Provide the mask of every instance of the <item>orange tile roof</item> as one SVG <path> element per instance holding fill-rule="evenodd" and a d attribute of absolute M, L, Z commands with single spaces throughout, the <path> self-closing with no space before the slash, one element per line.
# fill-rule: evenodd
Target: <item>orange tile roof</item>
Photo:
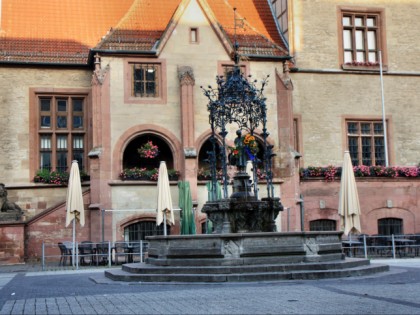
<path fill-rule="evenodd" d="M 207 2 L 214 14 L 216 18 L 231 41 L 234 42 L 234 21 L 235 15 L 237 20 L 236 36 L 236 40 L 239 44 L 239 52 L 243 54 L 270 55 L 287 55 L 287 48 L 278 30 L 267 0 L 208 0 Z M 236 14 L 233 12 L 236 7 Z M 243 27 L 241 22 L 243 20 Z"/>
<path fill-rule="evenodd" d="M 187 0 L 23 0 L 2 0 L 0 39 L 0 62 L 37 62 L 63 64 L 87 64 L 90 49 L 120 51 L 151 51 L 159 41 L 179 8 L 180 3 L 186 4 Z M 287 55 L 286 47 L 278 31 L 267 1 L 263 0 L 197 0 L 205 7 L 210 8 L 223 32 L 227 35 L 231 43 L 233 42 L 233 7 L 237 6 L 237 18 L 246 17 L 245 28 L 237 28 L 237 38 L 241 53 L 270 56 Z"/>
<path fill-rule="evenodd" d="M 9 61 L 65 63 L 86 63 L 89 49 L 97 44 L 110 28 L 117 24 L 124 14 L 128 11 L 134 0 L 18 0 L 2 0 L 0 36 L 0 61 Z"/>
<path fill-rule="evenodd" d="M 110 34 L 95 49 L 117 50 L 123 50 L 144 51 L 151 50 L 159 39 L 160 39 L 178 6 L 181 0 L 135 0 L 133 5 L 130 9 Z"/>

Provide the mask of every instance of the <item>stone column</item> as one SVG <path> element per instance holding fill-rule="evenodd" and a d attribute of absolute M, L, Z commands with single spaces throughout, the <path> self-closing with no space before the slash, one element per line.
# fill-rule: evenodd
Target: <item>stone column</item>
<path fill-rule="evenodd" d="M 109 209 L 111 206 L 111 197 L 110 187 L 107 183 L 112 178 L 111 157 L 110 137 L 111 137 L 109 128 L 110 122 L 110 85 L 109 66 L 101 69 L 101 61 L 100 57 L 97 53 L 95 56 L 95 68 L 92 78 L 92 149 L 89 153 L 90 163 L 91 189 L 91 203 L 88 209 L 92 210 L 91 215 L 91 225 L 92 241 L 100 241 L 101 235 L 101 213 L 100 209 Z M 105 239 L 111 239 L 112 222 L 105 222 L 105 231 L 110 231 L 110 235 L 105 235 Z"/>
<path fill-rule="evenodd" d="M 194 145 L 195 141 L 194 130 L 195 132 L 194 115 L 194 93 L 193 89 L 195 84 L 194 74 L 192 68 L 188 66 L 182 66 L 178 68 L 178 75 L 180 82 L 180 97 L 181 119 L 181 129 L 182 145 L 184 153 L 183 170 L 183 176 L 184 180 L 189 181 L 191 189 L 192 199 L 197 201 L 197 150 Z"/>
<path fill-rule="evenodd" d="M 279 157 L 278 165 L 275 166 L 280 168 L 280 177 L 285 181 L 281 186 L 281 193 L 282 203 L 285 209 L 290 208 L 288 211 L 284 211 L 281 215 L 282 227 L 282 232 L 286 232 L 287 228 L 286 223 L 290 222 L 289 231 L 301 231 L 300 221 L 300 208 L 298 203 L 300 195 L 299 178 L 299 169 L 297 152 L 294 149 L 293 116 L 293 104 L 292 100 L 293 86 L 289 73 L 288 60 L 283 63 L 283 72 L 276 75 L 276 87 L 277 97 L 278 119 Z"/>

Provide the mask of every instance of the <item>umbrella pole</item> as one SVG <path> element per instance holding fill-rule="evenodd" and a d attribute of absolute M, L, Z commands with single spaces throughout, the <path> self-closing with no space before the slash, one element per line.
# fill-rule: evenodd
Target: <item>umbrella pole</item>
<path fill-rule="evenodd" d="M 164 228 L 163 226 L 164 230 L 164 236 L 167 236 L 166 220 L 166 213 L 164 210 L 163 216 L 163 220 Z"/>
<path fill-rule="evenodd" d="M 73 222 L 73 233 L 72 250 L 72 265 L 74 268 L 75 262 L 75 233 L 76 219 L 74 217 Z"/>

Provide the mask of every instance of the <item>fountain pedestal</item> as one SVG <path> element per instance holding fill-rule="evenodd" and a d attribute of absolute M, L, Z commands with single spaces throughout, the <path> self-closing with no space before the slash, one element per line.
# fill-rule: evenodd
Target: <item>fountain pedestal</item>
<path fill-rule="evenodd" d="M 233 192 L 230 198 L 213 201 L 208 201 L 203 207 L 202 212 L 206 213 L 209 220 L 213 222 L 214 233 L 219 234 L 257 232 L 276 232 L 275 218 L 283 208 L 279 198 L 263 198 L 259 201 L 251 192 L 251 188 L 249 182 L 250 176 L 246 173 L 240 172 L 234 177 L 233 188 Z"/>

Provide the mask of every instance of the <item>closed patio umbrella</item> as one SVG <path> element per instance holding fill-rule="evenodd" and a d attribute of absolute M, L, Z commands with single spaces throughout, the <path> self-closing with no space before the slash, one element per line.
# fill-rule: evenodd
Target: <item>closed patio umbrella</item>
<path fill-rule="evenodd" d="M 157 214 L 156 224 L 159 226 L 163 221 L 164 225 L 164 235 L 167 236 L 166 226 L 167 222 L 172 225 L 175 223 L 173 211 L 172 201 L 170 189 L 169 178 L 167 169 L 166 164 L 163 160 L 160 163 L 158 180 L 157 187 L 158 187 Z"/>
<path fill-rule="evenodd" d="M 196 234 L 196 229 L 193 208 L 190 186 L 189 182 L 179 181 L 178 183 L 179 193 L 179 207 L 181 208 L 182 212 L 181 230 L 181 234 L 184 235 Z"/>
<path fill-rule="evenodd" d="M 343 230 L 345 235 L 349 235 L 351 233 L 361 233 L 360 214 L 360 205 L 358 195 L 357 187 L 354 174 L 353 168 L 350 156 L 349 151 L 345 151 L 341 177 L 341 181 L 339 195 L 339 204 L 338 211 L 341 218 L 341 229 Z"/>
<path fill-rule="evenodd" d="M 72 254 L 72 262 L 74 266 L 75 242 L 76 238 L 75 234 L 76 222 L 77 220 L 83 228 L 85 221 L 85 216 L 83 198 L 81 184 L 80 174 L 77 160 L 72 161 L 72 165 L 70 171 L 67 194 L 66 205 L 66 228 L 73 221 L 73 231 Z"/>

